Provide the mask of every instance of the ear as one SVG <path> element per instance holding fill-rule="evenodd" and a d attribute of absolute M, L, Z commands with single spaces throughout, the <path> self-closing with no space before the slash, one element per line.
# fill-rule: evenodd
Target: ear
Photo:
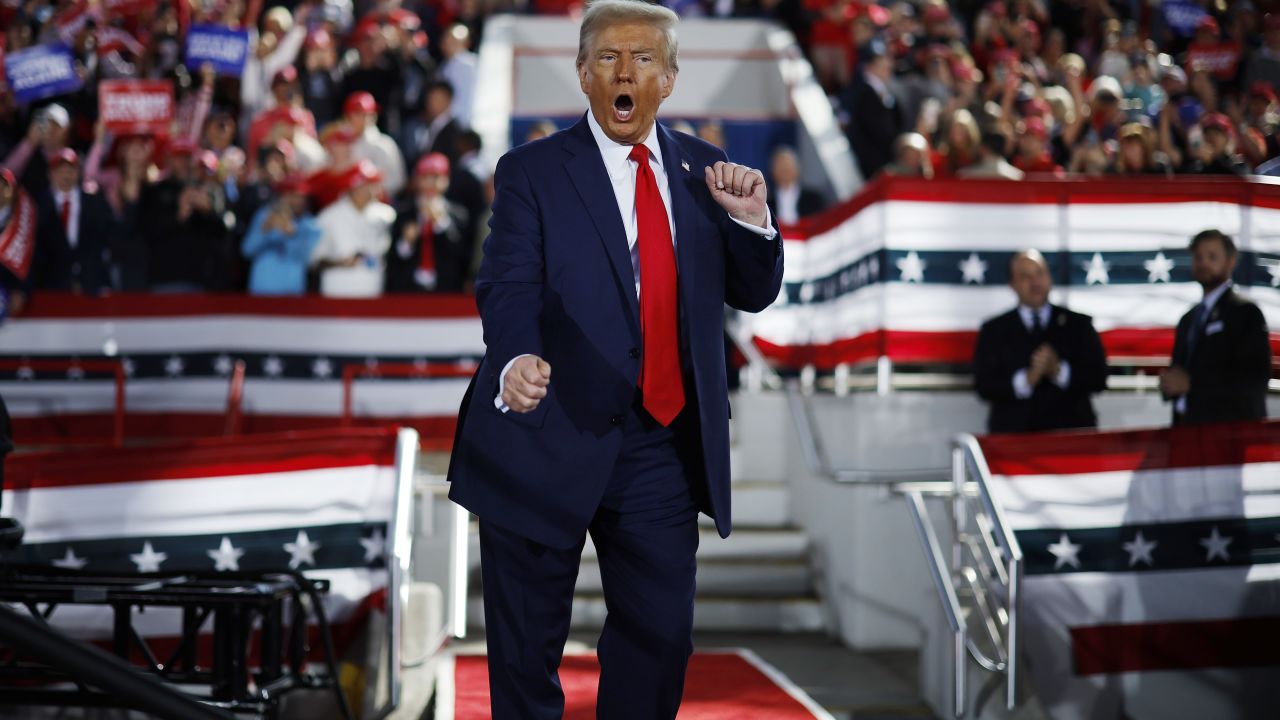
<path fill-rule="evenodd" d="M 677 75 L 677 73 L 673 71 L 667 71 L 662 74 L 661 97 L 664 101 L 673 91 Z"/>
<path fill-rule="evenodd" d="M 580 83 L 580 89 L 584 94 L 588 94 L 588 71 L 585 64 L 581 64 L 577 66 L 577 71 Z"/>

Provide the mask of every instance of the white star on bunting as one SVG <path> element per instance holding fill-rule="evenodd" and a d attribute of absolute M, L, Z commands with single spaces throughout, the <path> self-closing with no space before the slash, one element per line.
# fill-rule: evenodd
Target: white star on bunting
<path fill-rule="evenodd" d="M 968 258 L 958 264 L 963 276 L 962 283 L 984 284 L 988 265 L 986 261 L 981 260 L 976 252 L 970 254 Z"/>
<path fill-rule="evenodd" d="M 297 570 L 303 563 L 315 566 L 315 552 L 321 547 L 320 543 L 311 541 L 305 530 L 299 530 L 294 542 L 284 544 L 284 548 L 291 556 L 289 567 Z"/>
<path fill-rule="evenodd" d="M 1139 562 L 1144 562 L 1149 566 L 1153 565 L 1152 551 L 1159 545 L 1154 541 L 1147 541 L 1144 537 L 1142 532 L 1138 531 L 1133 541 L 1122 545 L 1123 549 L 1129 553 L 1129 566 L 1133 567 Z"/>
<path fill-rule="evenodd" d="M 1080 568 L 1080 562 L 1078 556 L 1081 549 L 1081 545 L 1071 543 L 1066 533 L 1062 533 L 1058 542 L 1048 546 L 1048 550 L 1056 559 L 1054 569 L 1059 569 L 1065 565 L 1069 565 L 1075 568 Z"/>
<path fill-rule="evenodd" d="M 87 559 L 77 557 L 73 548 L 69 546 L 61 559 L 53 560 L 51 564 L 55 567 L 62 569 L 80 570 L 87 566 L 88 562 Z"/>
<path fill-rule="evenodd" d="M 803 303 L 808 303 L 812 301 L 815 291 L 814 287 L 812 283 L 804 283 L 801 287 L 799 293 L 799 300 Z"/>
<path fill-rule="evenodd" d="M 168 557 L 166 553 L 159 553 L 154 550 L 151 543 L 148 540 L 144 545 L 142 552 L 138 554 L 132 554 L 129 556 L 131 560 L 137 567 L 139 572 L 146 573 L 150 573 L 159 572 L 161 563 L 165 561 Z"/>
<path fill-rule="evenodd" d="M 274 354 L 266 358 L 263 362 L 263 372 L 270 377 L 278 377 L 282 375 L 284 371 L 284 363 L 282 359 Z"/>
<path fill-rule="evenodd" d="M 33 368 L 25 365 L 17 369 L 16 374 L 17 379 L 21 381 L 32 381 L 35 377 L 35 372 Z"/>
<path fill-rule="evenodd" d="M 76 366 L 67 369 L 66 374 L 67 378 L 72 381 L 79 381 L 84 379 L 85 375 L 83 368 Z"/>
<path fill-rule="evenodd" d="M 1082 264 L 1083 269 L 1087 272 L 1086 285 L 1105 284 L 1109 284 L 1109 273 L 1110 263 L 1103 260 L 1101 253 L 1095 252 L 1089 262 Z"/>
<path fill-rule="evenodd" d="M 214 359 L 213 366 L 215 373 L 220 376 L 229 376 L 232 372 L 234 367 L 234 363 L 231 357 L 224 352 Z"/>
<path fill-rule="evenodd" d="M 327 357 L 317 357 L 312 363 L 311 370 L 314 377 L 319 378 L 330 378 L 333 373 L 333 368 L 332 363 Z"/>
<path fill-rule="evenodd" d="M 360 542 L 365 551 L 365 563 L 371 563 L 383 557 L 385 550 L 385 539 L 380 529 L 375 529 L 371 537 L 367 538 L 361 538 Z"/>
<path fill-rule="evenodd" d="M 1280 260 L 1274 260 L 1267 263 L 1267 270 L 1271 277 L 1270 283 L 1271 287 L 1280 287 Z"/>
<path fill-rule="evenodd" d="M 166 374 L 171 377 L 176 377 L 181 376 L 185 368 L 185 364 L 181 357 L 177 355 L 172 355 L 167 360 L 164 367 Z"/>
<path fill-rule="evenodd" d="M 1152 260 L 1144 261 L 1144 267 L 1148 274 L 1150 283 L 1164 282 L 1167 283 L 1171 281 L 1171 271 L 1175 265 L 1174 261 L 1165 256 L 1161 250 Z"/>
<path fill-rule="evenodd" d="M 1209 537 L 1200 539 L 1199 543 L 1206 548 L 1207 553 L 1205 563 L 1213 561 L 1215 557 L 1220 557 L 1224 562 L 1229 561 L 1229 553 L 1227 549 L 1233 540 L 1232 536 L 1221 536 L 1218 526 L 1214 526 Z"/>
<path fill-rule="evenodd" d="M 908 283 L 922 283 L 924 279 L 924 271 L 927 266 L 927 262 L 922 261 L 917 252 L 913 250 L 908 253 L 906 257 L 897 260 L 896 265 L 901 274 L 900 281 Z"/>
<path fill-rule="evenodd" d="M 228 536 L 223 536 L 220 545 L 217 549 L 205 551 L 207 555 L 215 561 L 215 571 L 239 571 L 238 561 L 245 553 L 244 549 L 234 548 Z"/>
<path fill-rule="evenodd" d="M 125 357 L 121 359 L 121 363 L 124 374 L 128 377 L 133 377 L 136 370 L 136 363 L 131 358 Z"/>

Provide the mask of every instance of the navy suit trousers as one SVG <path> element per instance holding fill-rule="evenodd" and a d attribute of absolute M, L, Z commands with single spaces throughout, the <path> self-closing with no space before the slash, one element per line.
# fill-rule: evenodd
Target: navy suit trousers
<path fill-rule="evenodd" d="M 700 461 L 695 445 L 685 439 L 696 436 L 696 417 L 688 407 L 669 428 L 660 426 L 636 405 L 624 421 L 622 449 L 601 502 L 588 530 L 597 550 L 608 614 L 597 647 L 601 670 L 596 717 L 612 720 L 675 718 L 682 694 L 687 663 L 692 650 L 692 626 L 698 534 L 695 489 L 686 470 Z M 566 704 L 557 674 L 569 628 L 573 596 L 585 536 L 569 549 L 550 548 L 482 520 L 480 524 L 482 575 L 493 719 L 498 720 L 561 719 Z"/>

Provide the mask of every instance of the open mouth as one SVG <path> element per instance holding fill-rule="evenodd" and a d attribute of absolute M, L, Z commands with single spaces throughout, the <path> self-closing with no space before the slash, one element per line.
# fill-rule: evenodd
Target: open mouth
<path fill-rule="evenodd" d="M 626 122 L 630 120 L 634 111 L 634 103 L 630 95 L 622 94 L 616 98 L 613 104 L 615 119 L 621 122 Z"/>

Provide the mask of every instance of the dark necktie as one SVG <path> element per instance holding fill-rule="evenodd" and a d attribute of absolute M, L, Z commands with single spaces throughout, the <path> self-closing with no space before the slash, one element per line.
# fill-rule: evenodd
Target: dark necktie
<path fill-rule="evenodd" d="M 1207 318 L 1209 314 L 1209 308 L 1202 305 L 1197 307 L 1197 313 L 1190 326 L 1186 342 L 1185 362 L 1188 367 L 1194 356 L 1195 349 L 1203 333 Z"/>
<path fill-rule="evenodd" d="M 643 351 L 639 384 L 645 409 L 663 426 L 668 426 L 685 406 L 685 398 L 679 353 L 678 331 L 677 271 L 668 216 L 649 162 L 649 152 L 645 145 L 634 145 L 628 158 L 637 163 L 635 206 L 637 222 L 640 274 L 640 315 Z"/>
<path fill-rule="evenodd" d="M 1045 327 L 1042 321 L 1041 311 L 1035 310 L 1032 313 L 1032 323 L 1030 332 L 1034 347 L 1038 348 L 1044 342 L 1045 336 Z"/>
<path fill-rule="evenodd" d="M 60 210 L 60 216 L 65 235 L 70 239 L 70 212 L 71 210 L 70 195 L 64 197 Z"/>

